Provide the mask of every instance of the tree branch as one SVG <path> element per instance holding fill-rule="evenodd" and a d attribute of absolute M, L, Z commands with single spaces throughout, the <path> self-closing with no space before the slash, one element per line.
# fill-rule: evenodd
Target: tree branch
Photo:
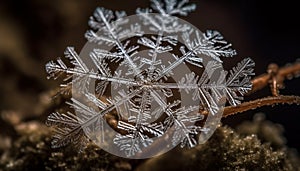
<path fill-rule="evenodd" d="M 278 69 L 277 74 L 274 76 L 273 77 L 275 77 L 279 86 L 279 88 L 283 88 L 283 81 L 286 79 L 291 79 L 294 77 L 299 77 L 300 73 L 300 64 L 299 60 L 292 64 L 288 65 L 284 67 Z M 269 85 L 270 81 L 272 80 L 272 74 L 276 68 L 277 64 L 270 64 L 268 68 L 268 73 L 255 77 L 251 82 L 252 82 L 252 89 L 247 95 L 253 94 L 255 92 Z"/>
<path fill-rule="evenodd" d="M 300 105 L 300 96 L 285 96 L 281 95 L 279 96 L 272 96 L 259 99 L 248 102 L 245 102 L 237 106 L 228 106 L 224 108 L 223 117 L 225 117 L 236 114 L 241 113 L 246 111 L 255 109 L 259 107 L 276 105 L 281 104 L 295 104 Z"/>

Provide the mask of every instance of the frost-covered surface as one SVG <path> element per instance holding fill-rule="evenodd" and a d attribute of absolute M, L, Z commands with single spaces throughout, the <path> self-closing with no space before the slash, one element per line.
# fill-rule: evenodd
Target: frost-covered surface
<path fill-rule="evenodd" d="M 74 66 L 70 67 L 61 59 L 47 63 L 46 69 L 50 79 L 63 75 L 66 82 L 61 88 L 72 86 L 73 96 L 69 105 L 74 109 L 76 113 L 52 113 L 47 120 L 47 124 L 55 127 L 55 135 L 52 143 L 52 147 L 61 147 L 71 142 L 83 147 L 89 138 L 106 151 L 123 157 L 138 158 L 149 157 L 160 154 L 178 145 L 192 147 L 199 143 L 204 143 L 212 134 L 219 123 L 226 98 L 231 105 L 236 105 L 240 103 L 243 95 L 251 89 L 250 75 L 254 75 L 253 70 L 254 63 L 250 58 L 246 58 L 239 63 L 229 73 L 222 69 L 222 57 L 231 57 L 235 55 L 235 51 L 219 32 L 210 30 L 203 33 L 188 23 L 181 20 L 173 15 L 186 15 L 195 9 L 195 5 L 189 4 L 187 0 L 178 1 L 174 0 L 167 0 L 163 2 L 156 0 L 152 0 L 151 9 L 137 9 L 137 16 L 126 17 L 125 11 L 115 12 L 102 8 L 97 8 L 89 22 L 91 29 L 85 33 L 88 43 L 79 55 L 72 47 L 68 47 L 65 52 L 65 58 Z M 109 123 L 107 116 L 112 113 L 116 113 L 117 122 L 115 128 Z"/>

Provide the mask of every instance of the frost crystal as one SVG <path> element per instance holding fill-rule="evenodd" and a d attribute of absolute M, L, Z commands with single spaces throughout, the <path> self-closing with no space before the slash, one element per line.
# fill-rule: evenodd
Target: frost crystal
<path fill-rule="evenodd" d="M 125 12 L 115 12 L 102 8 L 97 8 L 89 22 L 91 29 L 86 32 L 87 44 L 79 55 L 72 47 L 68 47 L 65 52 L 65 57 L 70 64 L 65 63 L 61 58 L 46 64 L 46 70 L 50 78 L 57 78 L 62 75 L 67 83 L 62 85 L 62 92 L 66 93 L 72 89 L 72 95 L 71 102 L 68 102 L 73 111 L 64 113 L 55 112 L 48 116 L 47 124 L 55 127 L 55 135 L 52 143 L 52 147 L 61 147 L 71 142 L 83 148 L 87 141 L 91 140 L 105 150 L 119 156 L 131 158 L 145 158 L 161 154 L 173 148 L 178 145 L 192 147 L 199 143 L 204 143 L 211 135 L 219 124 L 223 108 L 227 99 L 230 105 L 237 105 L 242 101 L 242 96 L 251 89 L 250 75 L 254 75 L 253 70 L 254 63 L 249 57 L 243 60 L 229 72 L 222 70 L 222 57 L 233 57 L 236 53 L 219 32 L 210 30 L 203 33 L 190 24 L 173 15 L 186 15 L 195 9 L 195 4 L 188 4 L 188 0 L 164 0 L 164 2 L 157 0 L 151 0 L 153 9 L 137 9 L 137 15 L 131 16 L 126 16 Z M 154 9 L 158 14 L 152 13 Z"/>

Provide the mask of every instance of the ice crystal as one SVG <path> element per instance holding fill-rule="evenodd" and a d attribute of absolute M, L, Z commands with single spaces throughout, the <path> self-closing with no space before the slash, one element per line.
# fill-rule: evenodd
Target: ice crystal
<path fill-rule="evenodd" d="M 195 9 L 195 4 L 188 4 L 188 0 L 177 1 L 173 0 L 151 0 L 153 9 L 137 9 L 137 15 L 127 17 L 124 11 L 116 12 L 102 8 L 97 8 L 89 22 L 91 29 L 86 32 L 85 36 L 89 42 L 79 55 L 72 47 L 68 47 L 65 52 L 65 57 L 73 67 L 69 67 L 61 58 L 46 64 L 46 70 L 50 78 L 56 78 L 62 75 L 67 83 L 62 85 L 63 91 L 67 86 L 72 87 L 72 102 L 67 103 L 76 111 L 63 113 L 55 112 L 48 116 L 47 124 L 55 127 L 56 133 L 52 142 L 52 147 L 60 147 L 71 142 L 83 147 L 87 139 L 95 140 L 102 148 L 112 153 L 125 157 L 142 158 L 160 154 L 166 151 L 163 146 L 168 150 L 178 145 L 192 147 L 199 143 L 204 143 L 216 129 L 222 115 L 222 111 L 226 98 L 232 106 L 239 104 L 244 94 L 251 89 L 250 77 L 253 73 L 254 62 L 248 57 L 243 60 L 228 73 L 222 69 L 222 57 L 231 57 L 235 55 L 235 51 L 219 32 L 210 30 L 204 33 L 173 15 L 186 15 Z M 112 113 L 117 122 L 115 128 L 108 118 Z M 152 13 L 154 11 L 159 14 Z"/>

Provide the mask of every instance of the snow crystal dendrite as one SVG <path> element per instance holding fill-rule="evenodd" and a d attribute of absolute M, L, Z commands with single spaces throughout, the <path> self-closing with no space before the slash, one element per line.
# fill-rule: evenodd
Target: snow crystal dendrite
<path fill-rule="evenodd" d="M 126 16 L 125 12 L 115 12 L 102 8 L 97 8 L 89 22 L 91 29 L 86 32 L 85 37 L 89 40 L 79 55 L 72 47 L 68 47 L 65 52 L 65 56 L 69 63 L 65 63 L 62 59 L 46 63 L 46 70 L 50 78 L 56 78 L 61 75 L 67 83 L 62 85 L 62 93 L 72 92 L 71 102 L 67 102 L 71 107 L 70 111 L 64 113 L 56 112 L 48 116 L 47 124 L 55 127 L 55 133 L 52 143 L 52 147 L 60 147 L 69 143 L 73 143 L 80 147 L 84 147 L 87 141 L 91 141 L 110 153 L 123 157 L 132 158 L 146 158 L 164 153 L 178 145 L 192 147 L 199 143 L 204 143 L 213 133 L 219 124 L 226 98 L 230 105 L 238 105 L 243 95 L 251 89 L 250 75 L 254 75 L 253 70 L 254 63 L 249 57 L 243 60 L 229 72 L 222 70 L 222 57 L 233 57 L 236 53 L 219 32 L 210 30 L 203 33 L 191 24 L 174 16 L 186 15 L 195 9 L 195 4 L 188 4 L 188 0 L 166 0 L 162 2 L 158 0 L 152 0 L 151 8 L 137 9 L 137 14 L 132 16 Z M 69 67 L 70 63 L 74 67 Z"/>

